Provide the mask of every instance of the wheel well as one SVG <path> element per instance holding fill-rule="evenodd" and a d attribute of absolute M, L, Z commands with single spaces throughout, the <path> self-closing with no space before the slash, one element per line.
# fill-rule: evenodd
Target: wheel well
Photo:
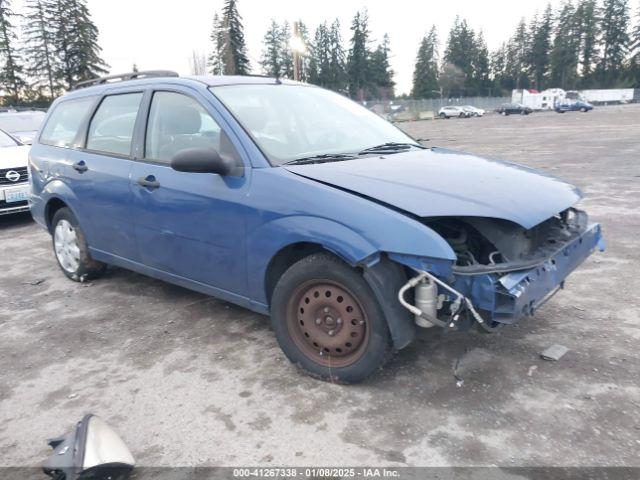
<path fill-rule="evenodd" d="M 278 281 L 288 268 L 303 258 L 315 253 L 327 251 L 322 245 L 309 242 L 303 242 L 289 245 L 278 252 L 271 260 L 267 268 L 265 279 L 266 298 L 270 305 L 273 292 Z"/>
<path fill-rule="evenodd" d="M 45 215 L 47 227 L 51 231 L 51 223 L 55 214 L 59 209 L 67 207 L 67 205 L 61 200 L 57 198 L 52 198 L 47 204 L 45 210 Z"/>

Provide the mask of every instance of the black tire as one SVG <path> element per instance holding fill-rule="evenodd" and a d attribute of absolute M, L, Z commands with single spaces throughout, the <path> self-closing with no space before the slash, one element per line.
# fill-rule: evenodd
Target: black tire
<path fill-rule="evenodd" d="M 440 113 L 439 115 L 441 119 L 446 119 L 447 117 L 448 116 L 444 113 Z"/>
<path fill-rule="evenodd" d="M 54 251 L 54 255 L 60 268 L 67 277 L 73 281 L 82 282 L 97 278 L 104 274 L 107 266 L 103 263 L 92 259 L 89 252 L 84 234 L 79 224 L 77 219 L 71 210 L 65 207 L 56 211 L 51 223 L 52 244 Z M 75 234 L 75 242 L 79 251 L 77 266 L 73 265 L 63 265 L 61 258 L 57 251 L 56 240 L 56 235 L 57 227 L 65 225 L 61 222 L 67 222 L 72 227 Z"/>
<path fill-rule="evenodd" d="M 271 310 L 271 319 L 278 343 L 289 360 L 310 375 L 321 379 L 344 384 L 361 382 L 382 367 L 392 355 L 393 351 L 388 325 L 376 297 L 363 277 L 354 269 L 333 255 L 326 253 L 317 253 L 304 258 L 293 265 L 283 274 L 276 286 L 272 297 Z M 349 353 L 342 351 L 348 347 L 353 349 Z M 331 291 L 339 294 L 330 296 Z"/>
<path fill-rule="evenodd" d="M 588 110 L 587 109 L 583 107 L 583 108 L 580 109 L 581 112 L 586 113 Z"/>

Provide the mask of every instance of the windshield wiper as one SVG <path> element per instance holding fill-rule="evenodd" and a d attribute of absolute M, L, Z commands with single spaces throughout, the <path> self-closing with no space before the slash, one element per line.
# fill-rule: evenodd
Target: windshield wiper
<path fill-rule="evenodd" d="M 389 142 L 367 148 L 359 152 L 358 154 L 361 155 L 372 153 L 378 153 L 382 152 L 389 153 L 394 153 L 407 150 L 413 147 L 421 149 L 428 149 L 424 146 L 419 144 L 410 143 L 394 142 Z"/>
<path fill-rule="evenodd" d="M 281 165 L 299 165 L 340 161 L 356 158 L 354 155 L 348 154 L 342 154 L 338 153 L 336 154 L 322 154 L 305 157 L 300 158 L 288 161 Z"/>

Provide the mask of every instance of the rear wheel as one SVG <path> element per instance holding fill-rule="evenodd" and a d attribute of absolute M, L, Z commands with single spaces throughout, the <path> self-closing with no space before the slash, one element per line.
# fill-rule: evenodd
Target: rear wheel
<path fill-rule="evenodd" d="M 392 346 L 386 321 L 376 298 L 369 286 L 359 273 L 331 254 L 319 253 L 302 259 L 287 270 L 276 286 L 272 300 L 272 323 L 279 344 L 289 360 L 313 376 L 342 383 L 353 383 L 362 381 L 384 365 L 391 355 Z"/>
<path fill-rule="evenodd" d="M 53 247 L 57 262 L 64 274 L 73 281 L 83 281 L 96 278 L 103 274 L 106 269 L 106 265 L 91 258 L 83 232 L 74 214 L 67 208 L 61 208 L 55 214 L 52 221 L 51 227 Z"/>

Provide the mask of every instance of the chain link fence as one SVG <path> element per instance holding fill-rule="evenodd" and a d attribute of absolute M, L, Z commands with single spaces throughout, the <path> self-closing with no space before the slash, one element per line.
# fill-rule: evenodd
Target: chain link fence
<path fill-rule="evenodd" d="M 365 107 L 390 121 L 408 121 L 415 120 L 432 119 L 438 115 L 439 109 L 445 106 L 465 106 L 469 105 L 486 110 L 488 112 L 493 110 L 502 104 L 511 102 L 511 97 L 466 97 L 462 98 L 439 99 L 441 98 L 414 100 L 406 100 L 402 99 L 388 100 L 376 100 L 361 102 Z"/>

